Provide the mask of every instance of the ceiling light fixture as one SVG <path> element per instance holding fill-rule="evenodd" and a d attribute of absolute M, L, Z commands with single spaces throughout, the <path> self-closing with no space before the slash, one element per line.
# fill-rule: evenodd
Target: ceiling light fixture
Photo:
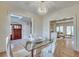
<path fill-rule="evenodd" d="M 47 9 L 46 6 L 45 1 L 41 1 L 39 4 L 38 10 L 39 14 L 43 15 L 47 13 Z"/>

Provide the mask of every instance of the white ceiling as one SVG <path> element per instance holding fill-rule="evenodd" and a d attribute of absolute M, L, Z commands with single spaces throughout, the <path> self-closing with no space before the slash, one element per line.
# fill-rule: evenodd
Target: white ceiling
<path fill-rule="evenodd" d="M 37 15 L 41 15 L 38 13 L 38 8 L 40 1 L 16 1 L 18 2 L 12 1 L 14 2 L 0 2 L 1 5 L 1 3 L 4 4 L 2 3 L 8 4 L 14 7 L 22 9 L 26 11 L 32 12 L 33 13 Z M 70 6 L 74 6 L 75 4 L 79 4 L 79 1 L 46 1 L 45 4 L 46 2 L 46 7 L 48 10 L 47 14 L 44 15 L 46 15 L 54 12 L 63 8 L 70 7 Z"/>

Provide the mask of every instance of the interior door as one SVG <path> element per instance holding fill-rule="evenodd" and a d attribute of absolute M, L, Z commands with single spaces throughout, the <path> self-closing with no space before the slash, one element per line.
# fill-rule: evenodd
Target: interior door
<path fill-rule="evenodd" d="M 22 39 L 22 25 L 20 24 L 11 24 L 12 28 L 12 32 L 11 37 L 12 40 Z"/>

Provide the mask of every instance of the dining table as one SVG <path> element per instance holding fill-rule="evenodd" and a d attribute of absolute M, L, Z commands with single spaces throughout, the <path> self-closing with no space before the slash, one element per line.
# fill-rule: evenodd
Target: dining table
<path fill-rule="evenodd" d="M 53 43 L 53 41 L 47 40 L 46 41 L 38 42 L 35 43 L 32 48 L 27 51 L 31 52 L 31 57 L 34 57 L 34 53 L 36 53 L 34 51 L 39 48 L 44 47 L 46 47 L 52 43 Z"/>

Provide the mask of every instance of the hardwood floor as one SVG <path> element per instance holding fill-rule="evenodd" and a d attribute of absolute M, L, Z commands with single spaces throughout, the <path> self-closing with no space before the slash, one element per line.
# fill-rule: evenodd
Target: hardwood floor
<path fill-rule="evenodd" d="M 54 53 L 56 57 L 79 57 L 79 52 L 73 50 L 72 47 L 71 43 L 71 39 L 60 39 L 62 40 L 57 40 L 57 46 L 55 50 L 55 53 Z"/>
<path fill-rule="evenodd" d="M 79 57 L 79 52 L 72 50 L 72 48 L 71 39 L 66 38 L 64 39 L 57 40 L 56 44 L 57 44 L 54 54 L 55 57 Z M 2 52 L 4 53 L 0 53 L 0 57 L 7 57 L 6 52 Z M 14 52 L 16 50 L 15 48 Z M 19 49 L 21 48 L 20 46 Z M 18 48 L 17 47 L 17 49 L 18 49 Z"/>
<path fill-rule="evenodd" d="M 6 52 L 1 52 L 0 55 L 0 57 L 7 57 Z"/>

